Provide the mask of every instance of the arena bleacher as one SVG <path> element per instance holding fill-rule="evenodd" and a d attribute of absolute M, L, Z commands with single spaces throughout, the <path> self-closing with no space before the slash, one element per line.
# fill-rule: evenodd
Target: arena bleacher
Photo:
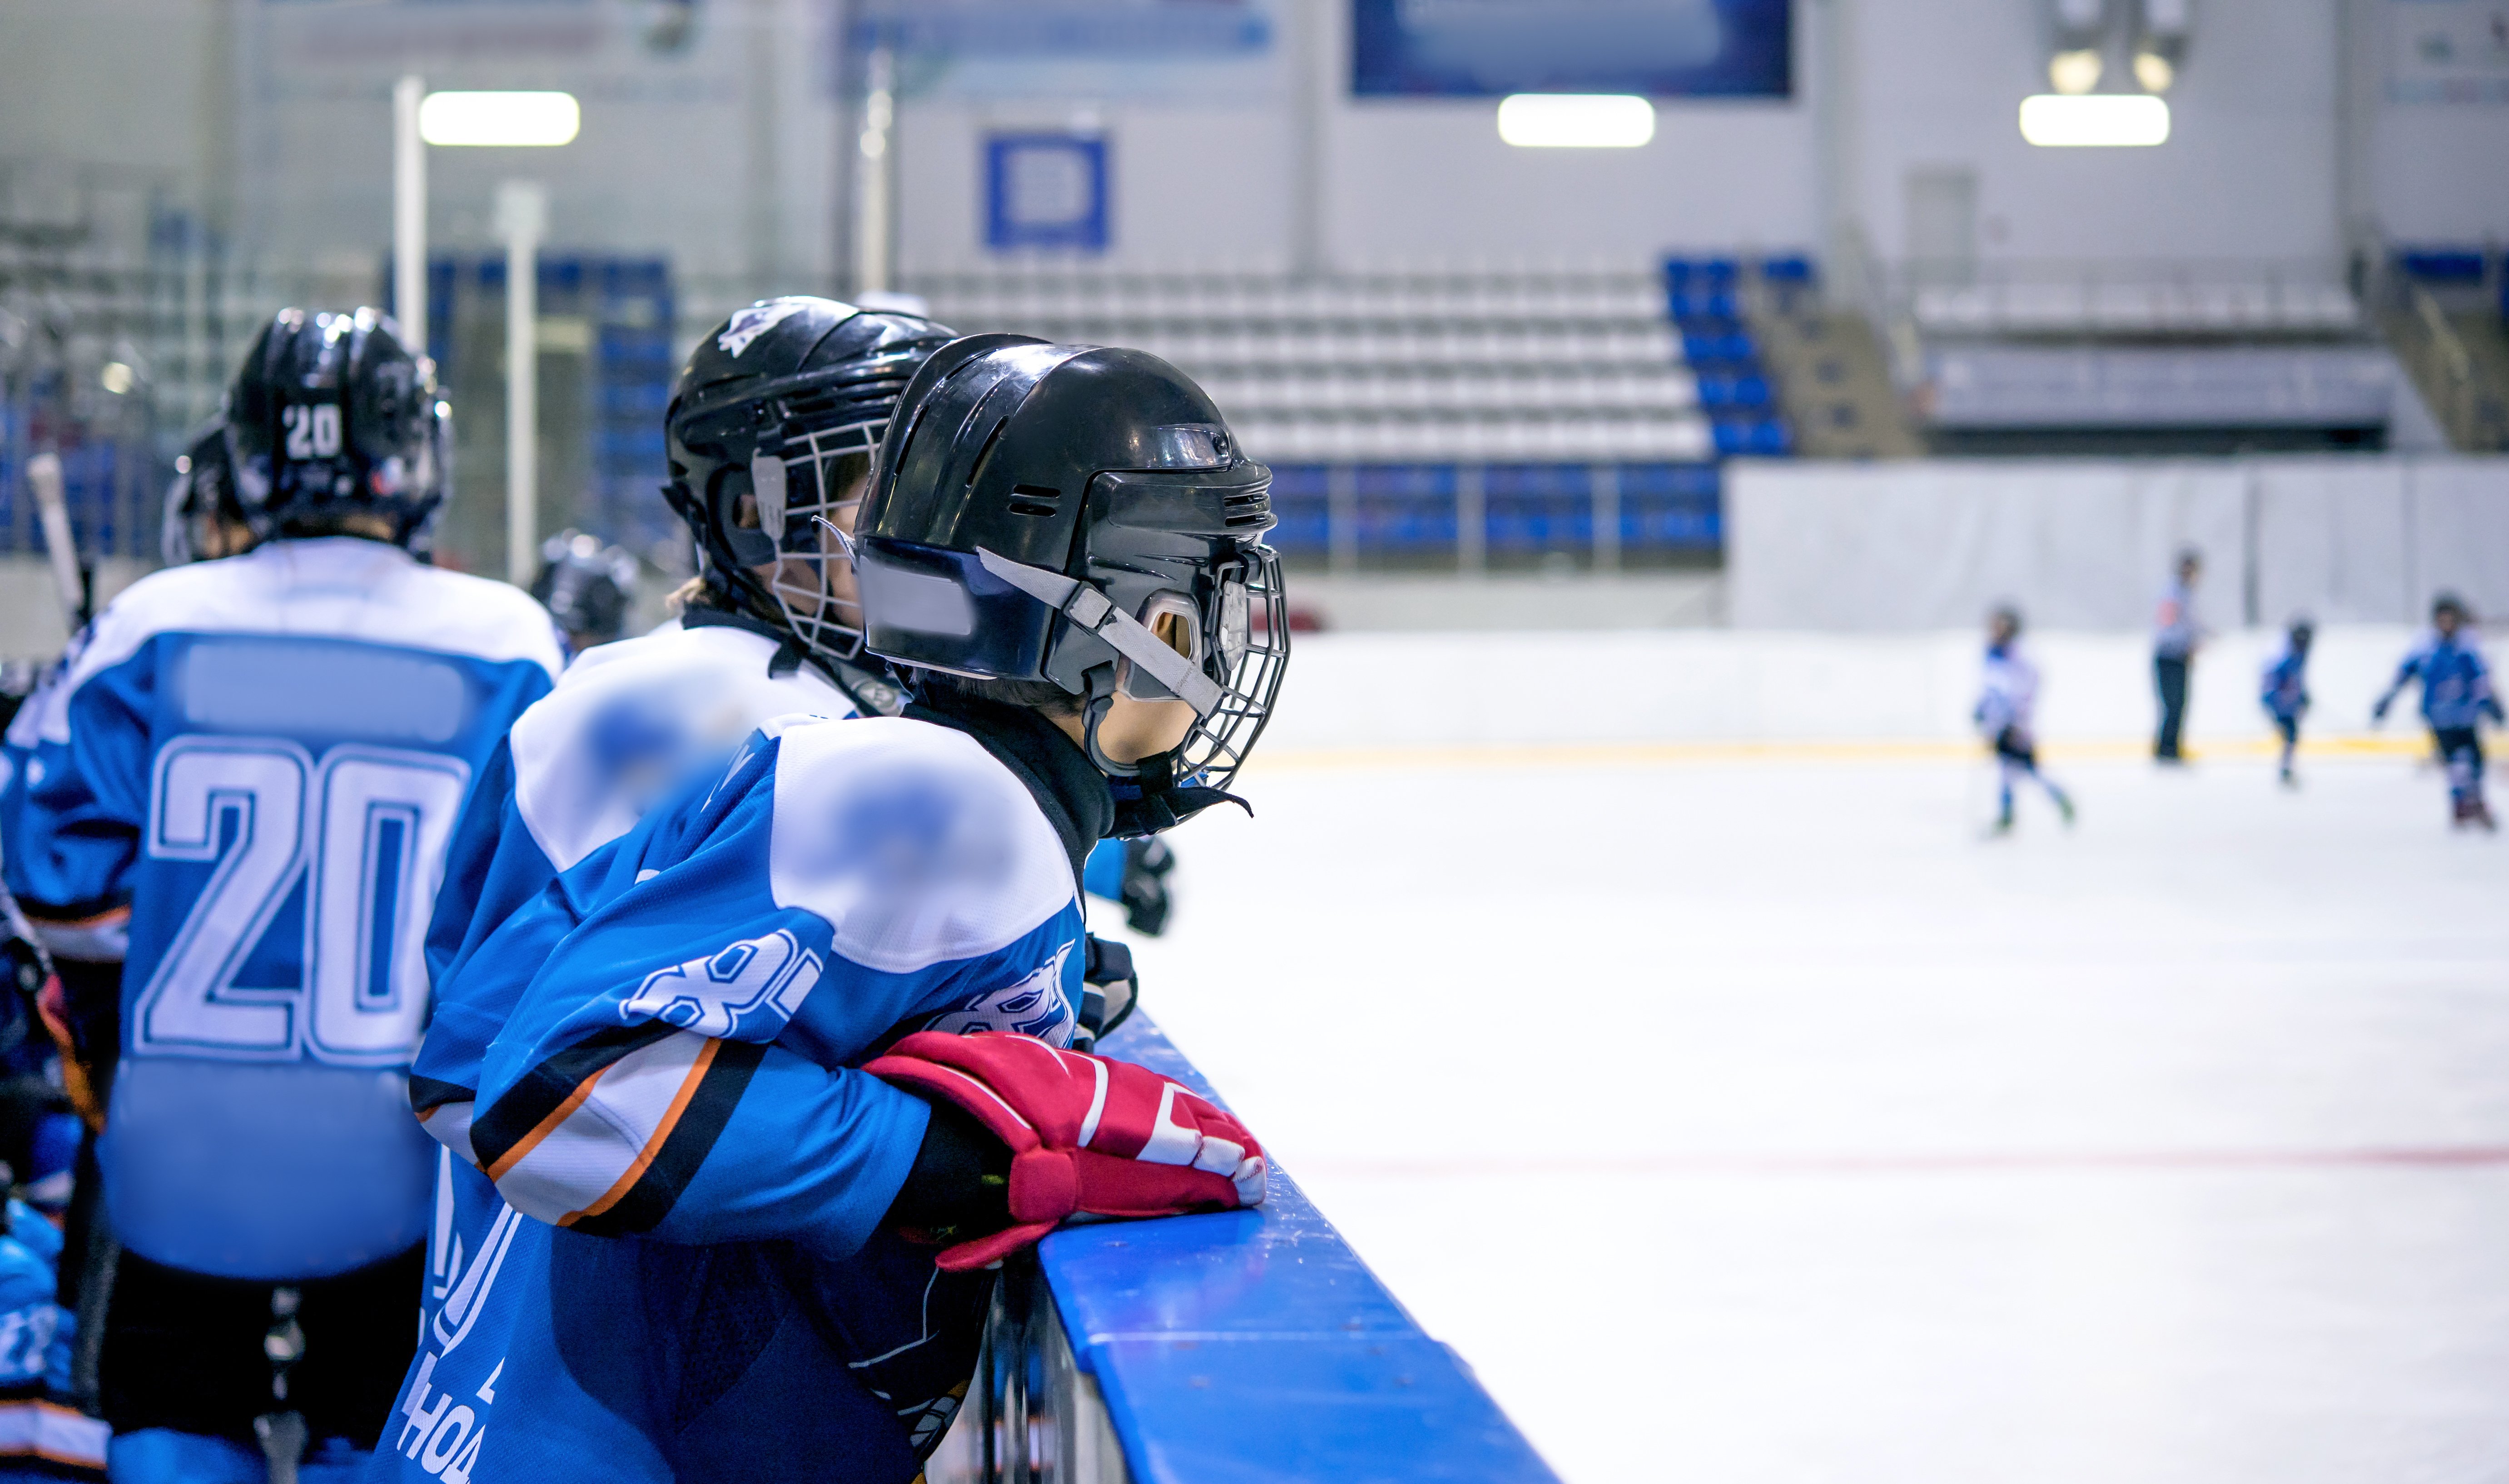
<path fill-rule="evenodd" d="M 1904 263 L 1880 291 L 1875 311 L 1907 349 L 1899 370 L 1913 410 L 1935 452 L 2176 454 L 2406 447 L 2435 437 L 2409 378 L 2337 263 L 2043 262 L 2001 265 Z"/>
<path fill-rule="evenodd" d="M 1284 276 L 1122 276 L 1063 271 L 935 277 L 913 283 L 944 320 L 1004 324 L 1048 338 L 1139 346 L 1175 361 L 1206 385 L 1252 449 L 1275 466 L 1284 554 L 1339 571 L 1456 568 L 1465 571 L 1563 561 L 1606 571 L 1712 551 L 1718 538 L 1716 458 L 1788 453 L 1793 443 L 1741 305 L 1739 257 L 1671 257 L 1658 271 L 1393 270 L 1302 280 Z M 1808 283 L 1808 259 L 1771 259 L 1767 278 Z"/>

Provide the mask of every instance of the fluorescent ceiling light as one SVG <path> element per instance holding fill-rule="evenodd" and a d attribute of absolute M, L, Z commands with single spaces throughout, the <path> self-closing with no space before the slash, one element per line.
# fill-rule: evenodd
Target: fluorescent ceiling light
<path fill-rule="evenodd" d="M 1497 121 L 1500 137 L 1508 144 L 1520 147 L 1582 148 L 1625 148 L 1642 146 L 1654 138 L 1655 113 L 1647 98 L 1632 95 L 1526 93 L 1508 96 L 1499 105 Z"/>
<path fill-rule="evenodd" d="M 2103 69 L 2103 57 L 2097 49 L 2083 49 L 2057 53 L 2051 59 L 2049 66 L 2050 83 L 2056 93 L 2066 94 L 2085 94 L 2096 87 Z"/>
<path fill-rule="evenodd" d="M 580 110 L 576 97 L 563 92 L 439 92 L 426 95 L 420 106 L 420 133 L 427 144 L 441 146 L 557 146 L 574 141 L 580 130 Z"/>
<path fill-rule="evenodd" d="M 2041 94 L 2028 97 L 2021 103 L 2019 119 L 2022 136 L 2033 145 L 2054 147 L 2153 146 L 2166 141 L 2170 131 L 2170 114 L 2165 100 L 2154 96 L 2126 94 L 2097 94 L 2076 95 Z"/>

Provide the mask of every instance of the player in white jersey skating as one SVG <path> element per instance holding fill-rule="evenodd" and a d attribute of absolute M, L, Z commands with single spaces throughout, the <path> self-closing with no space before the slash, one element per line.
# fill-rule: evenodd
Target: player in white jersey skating
<path fill-rule="evenodd" d="M 394 1415 L 391 1477 L 476 1480 L 910 1480 L 967 1380 L 988 1263 L 1080 1208 L 1140 1214 L 1260 1199 L 1260 1151 L 1234 1121 L 1139 1068 L 1069 1053 L 1081 984 L 1080 861 L 1106 835 L 1155 832 L 1213 802 L 1268 713 L 1284 653 L 1265 469 L 1243 459 L 1200 390 L 1154 357 L 986 335 L 939 351 L 902 397 L 855 542 L 869 649 L 913 669 L 915 701 L 900 718 L 774 720 L 461 951 L 437 987 L 442 1007 L 496 1007 L 490 1038 L 429 1035 L 416 1094 L 449 1091 L 427 1124 L 507 1203 L 455 1259 Z M 817 469 L 738 460 L 722 432 L 684 439 L 674 419 L 674 459 L 692 491 L 751 492 Z M 820 526 L 820 563 L 849 544 Z"/>
<path fill-rule="evenodd" d="M 443 417 L 429 369 L 385 316 L 288 311 L 265 328 L 229 393 L 226 436 L 236 499 L 260 543 L 247 553 L 168 570 L 132 585 L 94 620 L 43 709 L 4 803 L 8 880 L 63 968 L 72 1069 L 96 1120 L 106 1206 L 123 1250 L 102 1337 L 101 1389 L 117 1480 L 261 1480 L 268 1420 L 294 1412 L 311 1439 L 300 1479 L 342 1479 L 363 1465 L 412 1348 L 407 1306 L 419 1283 L 433 1157 L 405 1118 L 405 1072 L 428 1001 L 422 940 L 448 842 L 472 780 L 514 719 L 550 686 L 560 656 L 545 612 L 514 588 L 428 567 L 411 556 L 444 495 Z M 290 1324 L 301 1350 L 278 1390 L 265 1341 Z"/>
<path fill-rule="evenodd" d="M 2043 789 L 2069 827 L 2075 819 L 2075 808 L 2069 795 L 2040 770 L 2036 754 L 2035 712 L 2039 686 L 2039 669 L 2020 647 L 2021 617 L 2016 609 L 2004 605 L 1990 612 L 1987 648 L 1983 658 L 1981 694 L 1972 714 L 1974 722 L 1989 742 L 1998 765 L 1998 816 L 1993 829 L 2000 835 L 2013 827 L 2015 784 L 2022 778 L 2034 780 Z"/>

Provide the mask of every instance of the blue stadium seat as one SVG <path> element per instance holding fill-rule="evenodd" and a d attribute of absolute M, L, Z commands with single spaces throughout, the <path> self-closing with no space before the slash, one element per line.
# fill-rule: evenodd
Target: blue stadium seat
<path fill-rule="evenodd" d="M 2401 247 L 2395 251 L 2395 263 L 2409 277 L 2428 282 L 2459 283 L 2480 282 L 2486 275 L 2487 253 L 2480 247 Z"/>
<path fill-rule="evenodd" d="M 1694 365 L 1750 361 L 1757 358 L 1756 343 L 1747 331 L 1737 327 L 1715 331 L 1683 332 L 1682 339 L 1685 359 Z"/>
<path fill-rule="evenodd" d="M 1720 420 L 1714 426 L 1714 441 L 1719 454 L 1730 457 L 1750 456 L 1782 456 L 1792 451 L 1791 431 L 1781 419 L 1762 417 Z"/>
<path fill-rule="evenodd" d="M 1329 548 L 1328 467 L 1320 464 L 1283 464 L 1274 466 L 1273 508 L 1279 523 L 1267 538 L 1276 550 L 1298 555 L 1321 554 Z"/>
<path fill-rule="evenodd" d="M 1712 410 L 1766 407 L 1772 399 L 1772 389 L 1766 377 L 1753 371 L 1709 370 L 1701 372 L 1698 378 L 1699 394 L 1702 405 Z"/>
<path fill-rule="evenodd" d="M 1675 287 L 1668 290 L 1669 313 L 1676 321 L 1687 322 L 1701 319 L 1733 320 L 1741 315 L 1738 296 L 1729 288 Z"/>

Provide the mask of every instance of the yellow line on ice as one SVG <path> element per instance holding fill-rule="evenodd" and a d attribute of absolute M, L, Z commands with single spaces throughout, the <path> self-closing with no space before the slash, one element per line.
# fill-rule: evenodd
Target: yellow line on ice
<path fill-rule="evenodd" d="M 1311 772 L 1374 769 L 1668 766 L 1779 762 L 1845 763 L 1934 763 L 1983 761 L 1989 756 L 1980 742 L 1947 739 L 1903 740 L 1845 739 L 1746 742 L 1490 744 L 1258 751 L 1247 766 L 1253 772 Z M 2428 755 L 2428 740 L 2414 733 L 2352 733 L 2303 739 L 2300 756 L 2314 761 L 2421 758 Z M 2041 753 L 2048 761 L 2148 760 L 2151 744 L 2140 738 L 2042 743 Z M 2278 755 L 2279 739 L 2268 737 L 2220 739 L 2187 745 L 2190 761 L 2270 761 Z"/>

